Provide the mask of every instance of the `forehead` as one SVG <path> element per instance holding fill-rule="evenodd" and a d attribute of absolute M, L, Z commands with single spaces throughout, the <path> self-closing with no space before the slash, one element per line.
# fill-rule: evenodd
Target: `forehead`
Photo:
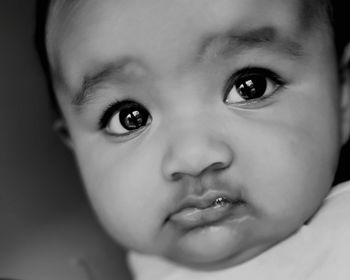
<path fill-rule="evenodd" d="M 57 0 L 50 15 L 48 38 L 48 51 L 51 63 L 69 77 L 74 77 L 77 71 L 75 67 L 86 68 L 88 64 L 103 63 L 113 60 L 117 56 L 131 56 L 155 62 L 168 61 L 172 66 L 179 61 L 179 55 L 192 53 L 200 40 L 213 34 L 226 32 L 230 29 L 245 30 L 268 26 L 272 26 L 279 30 L 281 34 L 287 34 L 291 36 L 300 36 L 309 24 L 304 15 L 305 6 L 304 1 L 297 0 L 157 0 L 89 0 L 63 1 Z"/>

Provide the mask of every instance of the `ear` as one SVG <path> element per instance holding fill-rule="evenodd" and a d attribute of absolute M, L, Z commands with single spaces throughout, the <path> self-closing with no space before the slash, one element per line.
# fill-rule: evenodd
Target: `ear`
<path fill-rule="evenodd" d="M 72 143 L 70 135 L 66 122 L 63 118 L 59 118 L 53 122 L 53 129 L 57 134 L 62 142 L 70 149 L 72 149 Z"/>
<path fill-rule="evenodd" d="M 344 48 L 343 56 L 341 62 L 341 94 L 340 98 L 341 114 L 341 140 L 343 145 L 348 141 L 350 133 L 350 43 Z"/>

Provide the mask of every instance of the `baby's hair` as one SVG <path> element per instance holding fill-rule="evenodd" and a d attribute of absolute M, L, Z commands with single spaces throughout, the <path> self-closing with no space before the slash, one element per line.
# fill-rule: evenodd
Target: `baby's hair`
<path fill-rule="evenodd" d="M 334 35 L 334 39 L 338 56 L 339 59 L 345 47 L 350 40 L 350 32 L 344 32 L 344 27 L 348 25 L 347 14 L 348 11 L 346 1 L 334 0 L 301 0 L 303 5 L 304 13 L 303 18 L 319 19 L 322 22 L 330 25 L 333 29 Z M 35 41 L 36 47 L 39 57 L 47 78 L 47 84 L 50 94 L 51 103 L 55 113 L 58 113 L 59 118 L 61 115 L 54 92 L 53 85 L 53 71 L 49 63 L 46 45 L 47 27 L 47 22 L 50 8 L 56 1 L 68 1 L 66 0 L 37 0 L 36 11 L 36 20 Z"/>
<path fill-rule="evenodd" d="M 46 25 L 48 17 L 49 10 L 53 0 L 37 0 L 36 5 L 36 15 L 35 38 L 35 46 L 42 66 L 45 74 L 47 83 L 47 87 L 49 91 L 50 102 L 53 109 L 53 113 L 57 113 L 60 118 L 62 115 L 60 111 L 54 91 L 51 70 L 46 47 Z"/>
<path fill-rule="evenodd" d="M 341 55 L 344 50 L 345 46 L 350 42 L 350 32 L 346 31 L 346 27 L 349 25 L 348 14 L 348 10 L 347 5 L 345 1 L 335 0 L 321 0 L 326 3 L 327 7 L 327 12 L 332 24 L 334 32 L 335 42 L 337 50 L 338 55 Z"/>

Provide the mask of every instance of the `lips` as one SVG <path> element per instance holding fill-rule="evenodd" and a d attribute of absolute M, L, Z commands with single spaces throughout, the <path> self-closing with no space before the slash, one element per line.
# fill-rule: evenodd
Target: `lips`
<path fill-rule="evenodd" d="M 169 216 L 168 221 L 184 229 L 190 229 L 219 223 L 227 219 L 238 217 L 247 210 L 247 204 L 239 194 L 233 196 L 221 193 L 212 192 L 200 197 L 189 197 L 182 201 L 177 209 Z"/>

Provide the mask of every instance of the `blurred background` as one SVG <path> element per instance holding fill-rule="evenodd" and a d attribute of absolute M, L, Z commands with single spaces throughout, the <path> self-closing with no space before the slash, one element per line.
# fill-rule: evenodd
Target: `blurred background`
<path fill-rule="evenodd" d="M 35 52 L 33 40 L 35 0 L 1 0 L 0 5 L 0 179 L 0 277 L 9 277 L 27 280 L 61 280 L 98 279 L 102 280 L 115 279 L 129 279 L 124 260 L 124 252 L 109 239 L 100 228 L 89 208 L 73 159 L 69 151 L 61 144 L 51 128 L 52 118 L 44 77 Z M 336 182 L 349 179 L 349 145 L 346 145 L 341 161 L 341 167 Z"/>
<path fill-rule="evenodd" d="M 35 53 L 33 36 L 34 32 L 35 0 L 1 0 L 0 5 L 0 277 L 6 277 L 26 280 L 83 279 L 102 279 L 128 279 L 124 261 L 124 252 L 109 239 L 100 228 L 90 210 L 71 154 L 60 142 L 58 138 L 51 129 L 52 119 L 44 76 Z"/>

